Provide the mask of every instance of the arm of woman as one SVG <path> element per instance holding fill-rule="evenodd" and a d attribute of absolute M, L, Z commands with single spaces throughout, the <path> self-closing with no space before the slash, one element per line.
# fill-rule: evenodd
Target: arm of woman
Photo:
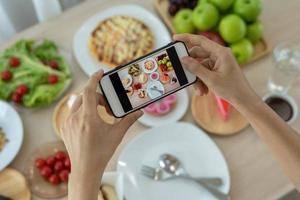
<path fill-rule="evenodd" d="M 72 107 L 71 112 L 62 129 L 62 137 L 71 161 L 71 172 L 68 187 L 68 199 L 75 200 L 97 200 L 98 194 L 100 187 L 102 175 L 107 164 L 129 127 L 142 115 L 141 111 L 134 112 L 113 125 L 105 123 L 99 116 L 97 110 L 99 103 L 104 106 L 106 105 L 103 96 L 97 93 L 96 92 L 97 86 L 103 75 L 103 71 L 94 74 L 89 80 L 84 90 L 82 95 L 78 96 Z"/>
<path fill-rule="evenodd" d="M 182 59 L 182 63 L 190 71 L 198 76 L 199 80 L 196 84 L 198 94 L 203 95 L 208 92 L 208 89 L 227 100 L 245 116 L 262 140 L 269 148 L 275 157 L 279 162 L 286 175 L 292 180 L 300 192 L 300 136 L 271 109 L 261 99 L 252 89 L 235 60 L 230 49 L 219 45 L 202 36 L 187 34 L 175 35 L 173 39 L 185 42 L 190 50 L 190 57 L 186 57 Z"/>

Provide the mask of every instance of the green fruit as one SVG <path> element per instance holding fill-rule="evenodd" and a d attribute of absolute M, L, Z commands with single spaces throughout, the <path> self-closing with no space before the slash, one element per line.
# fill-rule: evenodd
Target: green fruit
<path fill-rule="evenodd" d="M 182 9 L 175 15 L 174 22 L 174 26 L 176 30 L 177 33 L 192 33 L 195 31 L 195 27 L 193 23 L 193 11 L 190 9 Z"/>
<path fill-rule="evenodd" d="M 209 1 L 211 0 L 198 0 L 198 4 L 197 5 L 205 4 L 206 3 L 211 3 Z"/>
<path fill-rule="evenodd" d="M 262 9 L 262 5 L 260 0 L 236 0 L 234 4 L 233 9 L 234 13 L 238 14 L 239 15 L 247 22 L 252 22 L 256 21 Z"/>
<path fill-rule="evenodd" d="M 229 15 L 225 16 L 221 21 L 219 25 L 219 32 L 223 39 L 228 43 L 234 43 L 240 40 L 245 37 L 246 33 L 246 24 L 239 16 L 232 14 Z"/>
<path fill-rule="evenodd" d="M 210 0 L 210 3 L 214 4 L 221 12 L 227 11 L 231 6 L 232 4 L 233 6 L 234 0 Z"/>
<path fill-rule="evenodd" d="M 201 31 L 206 31 L 216 26 L 219 20 L 219 15 L 218 11 L 214 5 L 207 3 L 205 4 L 201 4 L 196 7 L 193 12 L 193 22 L 196 28 L 200 30 Z"/>
<path fill-rule="evenodd" d="M 254 53 L 254 49 L 252 43 L 247 39 L 242 39 L 242 40 L 236 43 L 230 45 L 230 49 L 231 48 L 233 53 L 236 58 L 238 63 L 241 64 L 246 62 L 252 57 Z"/>
<path fill-rule="evenodd" d="M 247 26 L 247 32 L 246 36 L 251 42 L 255 43 L 261 39 L 262 38 L 263 30 L 263 26 L 261 22 L 259 21 L 256 22 L 251 24 Z"/>

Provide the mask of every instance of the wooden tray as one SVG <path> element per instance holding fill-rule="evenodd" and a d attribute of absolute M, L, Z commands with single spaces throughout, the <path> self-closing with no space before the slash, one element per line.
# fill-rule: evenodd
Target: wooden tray
<path fill-rule="evenodd" d="M 204 129 L 210 133 L 218 135 L 230 135 L 238 133 L 249 125 L 248 121 L 233 107 L 230 107 L 229 116 L 228 120 L 224 121 L 219 113 L 215 98 L 212 93 L 207 94 L 209 95 L 203 96 L 198 96 L 194 95 L 192 101 L 191 108 L 194 118 L 199 125 Z"/>
<path fill-rule="evenodd" d="M 0 194 L 10 198 L 14 200 L 30 200 L 31 198 L 31 194 L 24 176 L 19 172 L 16 170 L 9 168 L 7 168 L 0 172 Z"/>
<path fill-rule="evenodd" d="M 168 12 L 169 0 L 154 0 L 154 6 L 160 16 L 164 22 L 171 32 L 172 34 L 176 34 L 176 32 L 172 22 L 172 16 L 170 16 Z M 246 63 L 242 64 L 242 66 L 248 64 L 257 60 L 263 57 L 268 54 L 271 50 L 270 44 L 265 41 L 267 40 L 264 39 L 259 40 L 254 46 L 255 52 L 252 58 Z"/>
<path fill-rule="evenodd" d="M 53 126 L 55 131 L 58 136 L 60 136 L 60 130 L 63 123 L 66 119 L 69 116 L 72 102 L 72 100 L 73 102 L 78 94 L 69 94 L 71 95 L 66 95 L 57 105 L 54 111 L 52 119 Z M 104 107 L 100 106 L 97 107 L 97 108 L 99 116 L 107 123 L 112 124 L 116 122 L 115 118 L 107 114 Z"/>

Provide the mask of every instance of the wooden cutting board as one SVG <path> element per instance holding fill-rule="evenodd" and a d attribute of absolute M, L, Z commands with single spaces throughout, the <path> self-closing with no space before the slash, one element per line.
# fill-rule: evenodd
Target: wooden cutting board
<path fill-rule="evenodd" d="M 173 17 L 168 13 L 169 1 L 170 0 L 154 0 L 154 6 L 156 10 L 164 22 L 171 32 L 172 34 L 176 34 L 175 28 L 173 25 Z M 255 52 L 253 56 L 247 63 L 244 63 L 240 66 L 243 66 L 247 64 L 255 61 L 263 57 L 268 54 L 271 50 L 271 47 L 269 43 L 263 38 L 255 44 L 254 47 Z"/>
<path fill-rule="evenodd" d="M 16 170 L 9 168 L 7 168 L 0 172 L 0 194 L 6 197 L 8 197 L 14 200 L 30 200 L 31 198 L 31 194 L 29 189 L 25 178 L 21 173 Z"/>
<path fill-rule="evenodd" d="M 232 135 L 238 133 L 249 125 L 248 121 L 231 105 L 229 113 L 229 118 L 225 121 L 221 116 L 218 110 L 217 104 L 214 95 L 210 93 L 205 96 L 200 96 L 194 95 L 192 101 L 191 107 L 194 118 L 197 123 L 204 129 L 208 132 L 212 134 L 221 135 Z"/>

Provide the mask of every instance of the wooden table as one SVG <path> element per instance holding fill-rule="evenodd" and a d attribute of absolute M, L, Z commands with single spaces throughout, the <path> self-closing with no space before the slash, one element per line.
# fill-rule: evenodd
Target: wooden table
<path fill-rule="evenodd" d="M 212 137 L 224 154 L 227 160 L 229 166 L 231 177 L 231 195 L 233 200 L 258 200 L 275 199 L 293 188 L 293 186 L 283 173 L 265 145 L 260 140 L 251 127 L 249 127 L 241 133 L 237 135 L 228 137 Z M 1 47 L 1 51 L 20 38 L 49 38 L 55 41 L 64 48 L 72 52 L 73 35 L 84 21 L 94 14 L 108 7 L 124 3 L 124 1 L 118 0 L 103 0 L 101 1 L 89 1 L 81 4 L 59 16 L 45 23 L 37 25 L 22 32 Z M 281 41 L 293 39 L 300 41 L 300 29 L 299 25 L 300 17 L 300 2 L 297 0 L 284 1 L 280 0 L 265 0 L 262 18 L 265 28 L 265 37 L 271 44 L 275 44 Z M 10 166 L 23 171 L 24 164 L 33 149 L 43 143 L 57 139 L 51 123 L 52 114 L 55 104 L 47 108 L 33 111 L 25 110 L 19 110 L 24 123 L 25 135 L 24 142 L 21 151 Z M 244 71 L 251 84 L 255 89 L 262 97 L 267 91 L 266 85 L 269 71 L 272 66 L 271 55 L 246 67 Z M 123 147 L 134 137 L 147 128 L 137 122 L 129 131 L 121 145 L 108 165 L 107 170 L 115 170 L 116 160 Z M 87 80 L 87 77 L 76 63 L 72 68 L 74 82 L 69 92 L 77 90 L 83 86 Z M 153 11 L 152 1 L 142 0 L 127 0 L 126 2 L 136 3 L 141 5 L 148 9 Z M 294 96 L 298 103 L 300 103 L 300 90 L 295 87 L 289 92 Z M 184 121 L 193 122 L 190 110 L 183 119 Z M 300 132 L 300 118 L 292 126 Z M 300 85 L 299 78 L 294 85 Z M 36 196 L 32 199 L 39 199 Z"/>

